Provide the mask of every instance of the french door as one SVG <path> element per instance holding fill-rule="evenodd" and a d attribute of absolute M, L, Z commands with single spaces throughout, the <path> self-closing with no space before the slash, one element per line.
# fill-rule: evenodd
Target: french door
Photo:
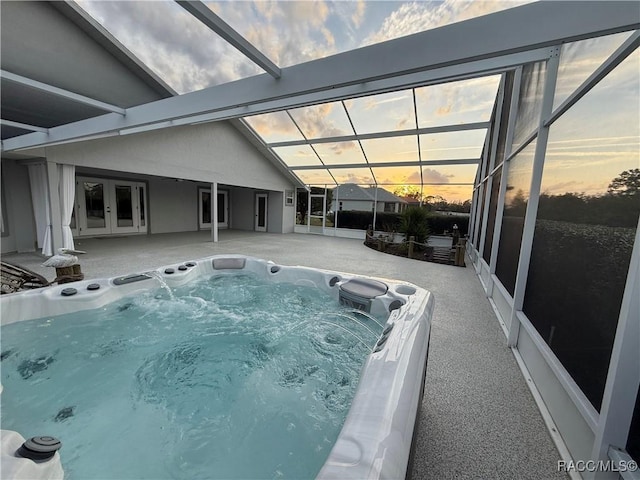
<path fill-rule="evenodd" d="M 198 189 L 199 219 L 199 229 L 205 229 L 210 228 L 213 216 L 212 209 L 213 208 L 211 190 L 209 189 Z M 218 191 L 218 204 L 217 208 L 218 216 L 218 228 L 228 228 L 229 224 L 228 191 Z"/>
<path fill-rule="evenodd" d="M 83 236 L 131 233 L 147 233 L 147 220 L 146 183 L 86 177 L 78 177 L 76 183 L 76 204 L 78 235 Z"/>

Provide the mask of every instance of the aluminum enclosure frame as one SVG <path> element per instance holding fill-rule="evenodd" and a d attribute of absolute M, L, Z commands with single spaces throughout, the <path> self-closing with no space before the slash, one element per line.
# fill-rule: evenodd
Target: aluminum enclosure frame
<path fill-rule="evenodd" d="M 549 47 L 561 43 L 638 28 L 637 5 L 633 2 L 620 1 L 606 2 L 561 2 L 534 3 L 447 26 L 282 69 L 279 80 L 265 74 L 126 109 L 125 117 L 115 114 L 109 114 L 53 128 L 47 134 L 36 132 L 9 139 L 2 143 L 2 150 L 7 152 L 131 128 L 166 121 L 191 118 L 185 124 L 201 120 L 192 117 L 215 112 L 209 120 L 220 120 L 318 103 L 331 99 L 366 95 L 405 87 L 418 80 L 414 74 L 420 74 L 423 84 L 430 82 L 427 72 L 443 68 L 450 74 L 439 77 L 444 80 L 455 75 L 455 67 L 478 61 L 472 68 L 460 69 L 458 75 L 471 75 L 485 69 L 503 69 L 508 67 L 500 58 L 537 50 L 539 56 Z M 523 59 L 511 58 L 511 66 L 523 63 Z M 380 58 L 380 62 L 370 62 L 370 58 Z M 335 92 L 339 88 L 347 88 L 343 93 Z M 384 81 L 406 76 L 398 81 Z M 440 45 L 454 46 L 443 50 Z"/>
<path fill-rule="evenodd" d="M 640 339 L 638 332 L 639 304 L 636 293 L 640 276 L 639 258 L 640 246 L 640 223 L 637 227 L 633 249 L 629 266 L 601 408 L 597 411 L 554 353 L 541 337 L 522 309 L 529 267 L 549 129 L 559 118 L 611 72 L 640 46 L 640 31 L 636 31 L 605 59 L 595 71 L 574 89 L 573 94 L 553 109 L 553 101 L 559 57 L 551 57 L 547 63 L 547 76 L 538 125 L 516 150 L 511 150 L 521 71 L 516 72 L 507 137 L 507 142 L 489 265 L 482 257 L 482 241 L 488 227 L 486 218 L 479 218 L 479 195 L 475 195 L 472 225 L 479 229 L 476 244 L 472 244 L 469 252 L 477 274 L 493 307 L 508 343 L 526 378 L 531 378 L 529 385 L 561 455 L 566 461 L 577 460 L 598 462 L 630 460 L 621 449 L 625 446 L 639 380 L 637 359 Z M 506 189 L 506 179 L 511 159 L 535 140 L 537 142 L 521 244 L 514 295 L 508 294 L 495 272 Z M 616 471 L 586 471 L 584 479 L 619 478 Z M 476 182 L 475 192 L 481 193 L 485 187 L 490 187 L 490 179 L 480 177 Z M 564 410 L 559 400 L 562 396 L 572 408 Z M 585 457 L 576 458 L 576 449 L 582 449 Z M 572 471 L 571 478 L 583 478 Z M 483 281 L 488 272 L 488 282 Z M 589 452 L 584 452 L 586 443 Z"/>

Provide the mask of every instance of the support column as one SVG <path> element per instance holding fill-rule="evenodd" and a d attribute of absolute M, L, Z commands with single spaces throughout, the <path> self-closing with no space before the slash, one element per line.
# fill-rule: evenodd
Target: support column
<path fill-rule="evenodd" d="M 63 247 L 62 224 L 62 219 L 60 203 L 59 188 L 59 179 L 58 164 L 53 162 L 47 162 L 48 191 L 50 206 L 50 230 L 52 242 L 52 249 L 55 254 L 57 249 Z"/>
<path fill-rule="evenodd" d="M 212 198 L 211 204 L 212 212 L 212 226 L 211 224 L 212 241 L 217 244 L 218 240 L 218 182 L 213 182 L 211 186 Z"/>
<path fill-rule="evenodd" d="M 307 200 L 308 205 L 307 210 L 307 219 L 306 217 L 307 223 L 307 233 L 310 233 L 310 226 L 311 206 L 311 188 L 313 188 L 314 187 L 309 187 L 309 189 L 307 193 L 308 201 Z"/>
<path fill-rule="evenodd" d="M 374 197 L 374 201 L 373 220 L 373 226 L 372 224 L 373 231 L 375 234 L 376 227 L 377 207 L 377 200 L 378 188 L 377 183 L 375 187 Z"/>
<path fill-rule="evenodd" d="M 334 208 L 334 236 L 337 236 L 338 221 L 339 201 L 339 186 L 336 186 L 334 189 L 335 194 L 335 198 L 333 198 Z"/>

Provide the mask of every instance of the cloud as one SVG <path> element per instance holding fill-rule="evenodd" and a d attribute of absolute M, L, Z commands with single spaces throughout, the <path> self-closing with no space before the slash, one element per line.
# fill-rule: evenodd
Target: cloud
<path fill-rule="evenodd" d="M 358 0 L 355 5 L 355 10 L 351 17 L 351 21 L 356 28 L 361 26 L 365 13 L 366 5 L 364 0 Z"/>
<path fill-rule="evenodd" d="M 220 10 L 220 16 L 257 48 L 278 65 L 284 67 L 304 62 L 329 55 L 336 52 L 334 32 L 326 25 L 332 12 L 332 5 L 323 1 L 308 2 L 304 1 L 268 1 L 259 0 L 248 2 L 212 2 L 207 4 Z"/>
<path fill-rule="evenodd" d="M 280 141 L 283 137 L 287 139 L 295 139 L 297 140 L 302 138 L 290 119 L 285 112 L 275 112 L 275 113 L 252 116 L 245 119 L 258 134 L 265 137 L 265 141 L 270 142 Z M 280 140 L 273 140 L 275 136 L 280 136 Z"/>
<path fill-rule="evenodd" d="M 468 16 L 495 10 L 496 2 L 474 2 L 447 0 L 434 9 L 432 2 L 402 4 L 385 19 L 376 32 L 369 34 L 372 19 L 390 7 L 385 2 L 368 4 L 362 0 L 351 2 L 254 0 L 242 2 L 207 2 L 208 7 L 222 18 L 278 65 L 284 67 L 300 63 L 362 45 L 400 36 Z M 180 93 L 191 91 L 261 73 L 260 69 L 199 22 L 174 2 L 164 1 L 146 2 L 142 1 L 110 2 L 79 0 L 81 6 L 97 19 L 137 56 Z M 505 2 L 497 2 L 503 9 L 513 4 Z M 368 14 L 369 10 L 377 12 L 374 16 Z"/>
<path fill-rule="evenodd" d="M 340 142 L 338 143 L 332 144 L 330 148 L 335 155 L 340 155 L 345 152 L 349 150 L 353 150 L 356 149 L 357 144 L 354 142 Z"/>
<path fill-rule="evenodd" d="M 426 167 L 422 169 L 422 180 L 425 184 L 428 183 L 449 183 L 450 181 L 449 176 L 446 175 L 434 169 Z M 399 179 L 394 179 L 400 183 L 413 184 L 420 184 L 421 180 L 420 171 L 415 171 L 409 175 Z"/>
<path fill-rule="evenodd" d="M 259 73 L 259 69 L 174 2 L 94 2 L 80 1 L 81 6 L 95 17 L 100 19 L 101 23 L 130 50 L 172 87 L 180 93 L 196 90 Z"/>
<path fill-rule="evenodd" d="M 334 176 L 339 183 L 352 183 L 360 185 L 368 185 L 373 183 L 372 175 L 359 175 L 349 171 L 345 173 L 336 173 L 335 168 L 332 172 Z"/>
<path fill-rule="evenodd" d="M 570 181 L 560 182 L 545 186 L 544 189 L 543 194 L 552 195 L 562 194 L 562 193 L 579 191 L 579 187 L 585 183 L 583 182 L 571 180 Z"/>
<path fill-rule="evenodd" d="M 315 106 L 295 109 L 290 112 L 292 116 L 301 129 L 309 139 L 318 138 L 322 138 L 345 135 L 353 135 L 352 129 L 347 130 L 341 126 L 337 126 L 334 120 L 329 117 L 337 109 L 343 109 L 340 103 L 327 103 Z M 335 112 L 338 115 L 347 116 L 342 112 Z"/>
<path fill-rule="evenodd" d="M 496 97 L 501 76 L 494 75 L 488 77 L 484 77 L 424 87 L 416 89 L 416 99 L 419 122 L 421 126 L 430 126 L 434 124 L 454 124 L 489 120 Z"/>
<path fill-rule="evenodd" d="M 378 107 L 384 104 L 392 103 L 400 101 L 404 101 L 411 98 L 409 91 L 404 91 L 401 95 L 397 92 L 393 92 L 389 94 L 381 94 L 373 96 L 366 97 L 364 105 L 365 110 L 370 110 Z"/>
<path fill-rule="evenodd" d="M 561 182 L 549 185 L 544 187 L 543 194 L 552 195 L 562 195 L 568 193 L 591 195 L 601 195 L 605 193 L 609 184 L 606 182 L 594 183 L 596 182 L 574 181 L 569 181 L 565 182 Z"/>
<path fill-rule="evenodd" d="M 417 171 L 406 177 L 406 182 L 404 183 L 421 183 L 421 178 L 420 173 L 421 172 Z"/>
<path fill-rule="evenodd" d="M 370 35 L 363 41 L 363 45 L 368 45 L 416 33 L 449 24 L 484 15 L 509 8 L 522 3 L 530 3 L 525 1 L 478 1 L 456 0 L 446 0 L 442 2 L 419 2 L 403 3 L 385 19 L 378 31 Z"/>
<path fill-rule="evenodd" d="M 424 183 L 449 183 L 451 175 L 446 175 L 442 173 L 435 169 L 429 168 L 422 168 L 423 180 Z"/>

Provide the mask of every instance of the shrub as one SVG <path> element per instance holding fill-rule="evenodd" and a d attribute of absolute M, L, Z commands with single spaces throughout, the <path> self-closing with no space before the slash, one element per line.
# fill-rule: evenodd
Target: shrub
<path fill-rule="evenodd" d="M 337 220 L 339 228 L 366 230 L 373 221 L 373 212 L 355 211 L 338 211 Z"/>
<path fill-rule="evenodd" d="M 367 230 L 369 226 L 373 224 L 373 212 L 355 211 L 338 211 L 338 227 L 341 228 Z M 389 231 L 398 231 L 400 224 L 400 214 L 379 212 L 376 215 L 376 230 Z"/>
<path fill-rule="evenodd" d="M 428 213 L 425 209 L 417 207 L 409 207 L 402 215 L 401 223 L 399 231 L 405 234 L 405 239 L 408 240 L 412 235 L 417 243 L 425 243 L 429 235 L 429 230 L 427 222 Z"/>

